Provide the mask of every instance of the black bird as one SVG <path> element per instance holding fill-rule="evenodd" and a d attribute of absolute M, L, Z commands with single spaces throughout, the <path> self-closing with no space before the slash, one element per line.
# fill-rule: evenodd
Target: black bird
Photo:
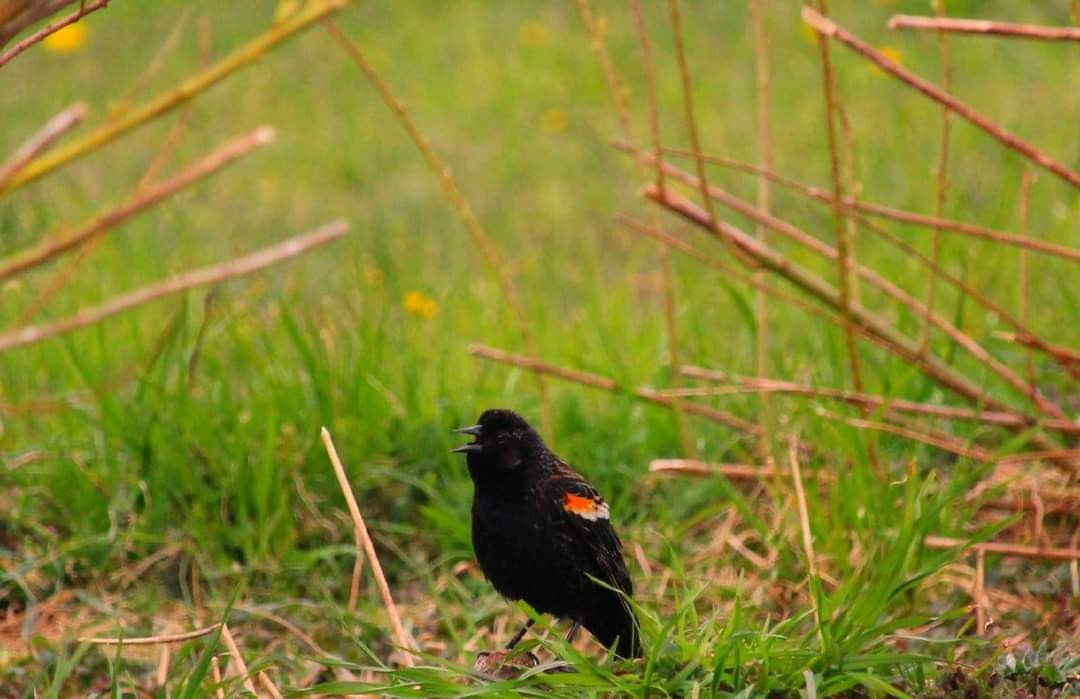
<path fill-rule="evenodd" d="M 512 600 L 523 599 L 539 613 L 546 613 L 573 622 L 566 640 L 571 642 L 582 625 L 600 641 L 624 659 L 641 656 L 638 621 L 626 599 L 632 595 L 632 583 L 622 556 L 621 544 L 609 520 L 609 508 L 594 488 L 547 447 L 540 436 L 522 417 L 510 410 L 485 410 L 476 425 L 456 430 L 474 436 L 474 441 L 452 451 L 465 453 L 475 490 L 472 508 L 472 536 L 475 553 L 482 571 L 500 594 Z M 532 619 L 507 643 L 507 649 L 514 648 L 532 624 Z"/>

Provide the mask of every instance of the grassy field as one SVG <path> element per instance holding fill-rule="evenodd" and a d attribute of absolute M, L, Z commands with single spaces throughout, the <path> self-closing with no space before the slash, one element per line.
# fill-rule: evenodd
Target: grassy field
<path fill-rule="evenodd" d="M 473 656 L 510 636 L 527 612 L 498 598 L 473 564 L 468 521 L 471 487 L 451 433 L 489 407 L 512 407 L 540 425 L 542 410 L 531 373 L 470 357 L 470 342 L 527 354 L 519 326 L 491 271 L 405 133 L 346 54 L 317 24 L 180 109 L 41 180 L 0 194 L 0 259 L 125 201 L 181 117 L 188 120 L 165 173 L 175 172 L 226 140 L 268 123 L 276 142 L 109 232 L 34 319 L 54 320 L 170 274 L 227 259 L 343 217 L 353 226 L 347 238 L 256 277 L 176 296 L 78 331 L 0 356 L 0 696 L 83 696 L 89 691 L 196 697 L 214 645 L 203 639 L 160 649 L 82 645 L 76 637 L 176 633 L 227 618 L 252 669 L 265 670 L 280 688 L 412 696 L 481 694 L 743 696 L 862 696 L 1079 691 L 1080 610 L 1074 565 L 989 555 L 985 559 L 989 630 L 977 637 L 970 608 L 976 556 L 926 546 L 927 535 L 1065 546 L 1080 523 L 1068 508 L 1036 518 L 982 506 L 1009 488 L 968 496 L 993 465 L 843 422 L 859 409 L 810 397 L 772 397 L 772 453 L 786 475 L 788 437 L 799 438 L 817 575 L 809 575 L 796 498 L 790 480 L 669 479 L 648 471 L 651 460 L 694 456 L 713 463 L 762 463 L 754 437 L 712 422 L 686 417 L 693 455 L 686 453 L 673 412 L 634 398 L 629 388 L 673 386 L 657 246 L 616 221 L 621 213 L 647 221 L 640 171 L 608 142 L 620 133 L 602 73 L 572 3 L 354 3 L 337 15 L 452 170 L 520 293 L 539 360 L 612 378 L 614 393 L 549 379 L 551 443 L 605 494 L 626 547 L 650 656 L 636 665 L 609 659 L 587 640 L 568 648 L 554 627 L 538 650 L 579 670 L 490 682 L 470 673 Z M 272 20 L 275 4 L 118 0 L 86 20 L 86 42 L 69 54 L 37 47 L 0 70 L 0 154 L 10 153 L 47 118 L 80 99 L 91 115 L 69 140 L 153 97 L 259 34 Z M 956 37 L 950 42 L 958 97 L 1070 167 L 1080 170 L 1080 49 L 1072 45 Z M 861 198 L 912 211 L 933 212 L 941 110 L 839 46 L 832 53 L 851 128 Z M 753 47 L 746 4 L 683 1 L 684 27 L 703 151 L 754 162 L 758 159 Z M 766 2 L 776 171 L 821 188 L 831 183 L 819 55 L 794 2 Z M 755 376 L 754 289 L 685 257 L 672 256 L 681 362 Z M 1028 163 L 964 122 L 954 119 L 945 216 L 1017 232 L 1020 181 Z M 827 388 L 853 386 L 842 331 L 781 302 L 770 301 L 768 375 Z M 366 571 L 355 612 L 346 609 L 354 558 L 351 522 L 319 437 L 320 425 L 332 431 L 406 624 L 424 653 L 413 670 L 402 668 L 375 585 Z M 1029 254 L 1031 328 L 1056 345 L 1080 347 L 1080 285 L 1074 261 Z M 941 70 L 935 36 L 889 32 L 885 21 L 895 12 L 929 14 L 929 2 L 830 2 L 835 19 L 935 83 Z M 941 265 L 1015 314 L 1020 296 L 1016 249 L 943 233 Z M 632 18 L 623 2 L 596 3 L 640 136 L 648 132 L 647 87 Z M 1029 195 L 1031 235 L 1069 248 L 1080 246 L 1080 200 L 1075 189 L 1041 170 Z M 688 144 L 672 30 L 662 4 L 644 3 L 656 53 L 663 141 L 679 148 Z M 903 361 L 862 342 L 863 390 L 924 403 L 967 405 Z M 1024 377 L 1025 352 L 1000 336 L 1009 325 L 944 284 L 934 308 Z M 860 228 L 857 258 L 918 298 L 925 296 L 926 266 Z M 0 282 L 0 329 L 16 326 L 74 256 Z M 1017 433 L 975 422 L 918 422 L 999 456 L 1040 449 L 1038 427 Z M 942 333 L 931 333 L 929 350 L 1005 404 L 1029 412 L 1028 401 Z M 948 0 L 948 13 L 1068 25 L 1067 4 Z M 831 209 L 776 188 L 771 209 L 823 241 L 834 241 Z M 1074 420 L 1080 406 L 1076 383 L 1041 353 L 1034 355 L 1034 382 Z M 862 302 L 899 331 L 918 337 L 920 319 L 864 285 Z M 737 393 L 695 400 L 756 423 L 760 397 Z M 730 257 L 722 245 L 663 211 L 666 229 L 718 258 Z M 836 265 L 776 237 L 788 258 L 834 281 Z M 755 178 L 711 167 L 710 181 L 753 202 Z M 925 253 L 931 246 L 926 229 L 891 224 L 887 227 Z M 174 32 L 178 40 L 151 74 L 146 69 Z M 1039 479 L 1056 468 L 1045 463 L 1026 474 Z"/>

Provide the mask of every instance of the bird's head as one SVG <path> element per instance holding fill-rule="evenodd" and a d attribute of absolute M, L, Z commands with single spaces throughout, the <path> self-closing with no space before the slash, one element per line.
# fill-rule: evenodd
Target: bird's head
<path fill-rule="evenodd" d="M 512 410 L 502 409 L 489 409 L 484 412 L 475 425 L 454 431 L 470 435 L 474 438 L 472 442 L 452 450 L 458 453 L 465 453 L 470 472 L 474 481 L 493 479 L 500 480 L 524 476 L 534 458 L 530 458 L 545 449 L 541 438 L 526 420 Z"/>

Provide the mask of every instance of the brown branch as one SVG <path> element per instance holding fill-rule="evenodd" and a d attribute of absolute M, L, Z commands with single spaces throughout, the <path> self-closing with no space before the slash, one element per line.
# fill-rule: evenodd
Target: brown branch
<path fill-rule="evenodd" d="M 756 110 L 759 160 L 762 170 L 773 170 L 768 49 L 768 43 L 762 15 L 761 0 L 750 0 L 749 7 L 754 46 Z M 754 272 L 755 290 L 755 371 L 763 377 L 769 374 L 768 350 L 769 346 L 769 325 L 767 280 L 765 271 L 761 269 Z M 759 450 L 766 463 L 772 463 L 772 439 L 771 432 L 772 412 L 768 393 L 760 393 L 759 426 L 761 437 Z M 770 181 L 765 177 L 759 177 L 757 184 L 757 207 L 767 214 L 771 212 L 771 198 Z M 763 243 L 768 241 L 768 227 L 759 222 L 756 227 L 756 235 Z M 654 155 L 658 172 L 662 172 L 662 153 L 658 147 Z"/>
<path fill-rule="evenodd" d="M 951 113 L 944 105 L 941 109 L 941 119 L 937 166 L 935 173 L 935 187 L 934 214 L 935 218 L 942 218 L 947 192 L 947 178 L 951 117 Z M 932 230 L 930 262 L 928 266 L 927 290 L 925 304 L 928 313 L 921 319 L 919 344 L 922 351 L 926 352 L 929 346 L 930 336 L 930 324 L 929 314 L 933 312 L 938 275 L 937 271 L 940 254 L 940 242 L 941 226 L 934 226 Z M 947 93 L 952 92 L 952 75 L 951 54 L 947 36 L 939 31 L 938 36 L 939 53 L 942 66 L 942 89 Z M 944 15 L 944 0 L 932 0 L 934 9 L 939 16 Z"/>
<path fill-rule="evenodd" d="M 71 231 L 65 234 L 48 237 L 37 244 L 0 260 L 0 281 L 13 276 L 65 252 L 99 234 L 126 221 L 136 214 L 187 186 L 219 170 L 273 140 L 274 132 L 272 128 L 264 126 L 245 136 L 234 139 L 224 144 L 201 160 L 169 179 L 151 187 L 136 195 L 126 203 L 77 226 Z"/>
<path fill-rule="evenodd" d="M 230 654 L 232 662 L 236 667 L 236 671 L 239 675 L 246 690 L 256 697 L 259 697 L 246 664 L 232 635 L 228 628 L 227 624 L 222 624 L 222 632 L 221 636 Z"/>
<path fill-rule="evenodd" d="M 972 550 L 1001 555 L 1059 561 L 1068 561 L 1080 559 L 1080 548 L 1063 548 L 1032 546 L 1005 542 L 983 542 L 970 545 Z M 966 547 L 969 543 L 959 539 L 937 536 L 927 536 L 924 543 L 928 548 L 937 549 L 949 549 Z"/>
<path fill-rule="evenodd" d="M 0 189 L 19 173 L 24 166 L 44 151 L 66 132 L 81 122 L 87 114 L 87 108 L 84 103 L 78 102 L 64 110 L 49 120 L 5 161 L 0 166 Z"/>
<path fill-rule="evenodd" d="M 440 182 L 441 188 L 474 242 L 480 249 L 499 286 L 504 299 L 516 318 L 523 341 L 529 352 L 538 353 L 527 316 L 515 286 L 493 243 L 475 214 L 469 202 L 459 188 L 450 168 L 439 157 L 430 143 L 413 121 L 406 108 L 396 97 L 357 45 L 330 19 L 323 22 L 327 31 L 359 68 L 420 152 L 432 173 Z M 536 377 L 544 430 L 550 443 L 554 438 L 553 421 L 546 386 L 540 376 Z"/>
<path fill-rule="evenodd" d="M 1016 414 L 997 411 L 982 411 L 956 407 L 914 402 L 902 399 L 825 387 L 819 387 L 761 377 L 744 377 L 732 378 L 723 373 L 694 366 L 683 366 L 683 373 L 688 377 L 725 383 L 734 383 L 738 391 L 749 391 L 775 393 L 839 400 L 854 405 L 886 410 L 926 415 L 943 419 L 972 421 L 1001 426 L 1025 428 L 1037 424 L 1045 428 L 1069 434 L 1080 434 L 1080 424 L 1067 419 L 1045 419 L 1037 422 Z M 707 392 L 686 395 L 714 395 Z M 665 396 L 674 392 L 667 391 Z"/>
<path fill-rule="evenodd" d="M 212 87 L 236 71 L 260 59 L 265 53 L 318 20 L 342 8 L 349 0 L 313 0 L 296 13 L 275 24 L 213 65 L 187 78 L 172 89 L 153 98 L 113 119 L 109 120 L 80 139 L 32 161 L 10 181 L 0 186 L 0 194 L 33 181 L 52 171 L 87 155 L 128 132 L 189 101 Z"/>
<path fill-rule="evenodd" d="M 339 220 L 311 232 L 218 265 L 194 270 L 174 277 L 115 297 L 97 306 L 81 310 L 69 317 L 41 325 L 29 326 L 0 333 L 0 352 L 31 344 L 93 324 L 137 306 L 196 287 L 217 283 L 229 279 L 247 275 L 309 251 L 343 236 L 350 229 L 346 221 Z"/>
<path fill-rule="evenodd" d="M 823 417 L 845 423 L 852 427 L 884 432 L 910 440 L 926 444 L 963 457 L 986 463 L 991 463 L 995 462 L 993 455 L 985 449 L 972 445 L 968 445 L 946 434 L 927 430 L 918 431 L 901 426 L 888 423 L 839 415 L 820 409 L 816 412 Z"/>
<path fill-rule="evenodd" d="M 321 439 L 330 460 L 338 482 L 346 501 L 354 526 L 356 534 L 361 540 L 370 563 L 373 574 L 394 633 L 396 643 L 402 651 L 402 663 L 407 667 L 414 667 L 413 653 L 417 647 L 404 628 L 399 615 L 375 548 L 357 503 L 347 476 L 329 431 L 324 427 L 321 427 Z"/>
<path fill-rule="evenodd" d="M 917 317 L 926 316 L 951 339 L 1016 390 L 1030 399 L 1040 411 L 1057 418 L 1066 417 L 1061 408 L 1040 394 L 1036 387 L 1028 383 L 985 349 L 978 342 L 940 315 L 928 312 L 924 304 L 896 285 L 883 277 L 874 270 L 863 265 L 855 264 L 854 271 L 862 278 L 909 309 Z M 709 186 L 708 192 L 724 205 L 756 221 L 761 221 L 776 231 L 830 260 L 836 261 L 840 256 L 837 250 L 788 222 L 760 211 L 749 203 L 714 186 Z M 665 164 L 668 173 L 692 186 L 696 185 L 696 178 L 690 174 Z M 721 234 L 710 227 L 709 219 L 698 215 L 696 223 L 717 235 Z M 745 234 L 738 230 L 738 236 L 734 233 L 724 233 L 739 238 L 738 245 L 745 248 L 744 240 Z M 833 307 L 843 311 L 843 298 L 838 294 Z M 722 222 L 722 227 L 733 228 Z M 647 188 L 647 196 L 653 197 Z"/>
<path fill-rule="evenodd" d="M 1036 148 L 1002 128 L 958 100 L 930 83 L 898 65 L 867 44 L 812 8 L 804 5 L 801 13 L 802 19 L 819 33 L 837 40 L 871 61 L 884 71 L 931 99 L 945 106 L 1007 147 L 1022 155 L 1075 187 L 1080 188 L 1080 174 L 1051 158 Z"/>
<path fill-rule="evenodd" d="M 1070 362 L 1068 349 L 1054 346 L 1039 338 L 1015 316 L 1002 306 L 992 301 L 969 284 L 946 270 L 908 243 L 882 228 L 862 215 L 866 208 L 878 206 L 861 202 L 852 203 L 849 199 L 846 205 L 858 209 L 864 226 L 883 237 L 906 253 L 915 257 L 934 270 L 937 275 L 1015 328 L 1024 339 L 1017 340 L 1011 335 L 1006 341 L 1025 342 L 1047 354 L 1076 378 L 1080 380 L 1080 367 L 1074 367 Z M 780 175 L 740 161 L 714 156 L 705 156 L 709 162 L 752 174 L 759 174 L 783 186 L 815 200 L 827 203 L 832 201 L 831 197 L 817 188 L 808 186 Z M 1042 243 L 1040 241 L 974 227 L 994 235 L 1009 236 L 1009 244 L 1020 243 L 1021 249 L 1033 249 L 1029 242 Z M 947 230 L 950 226 L 966 227 L 970 224 L 926 217 L 931 220 L 922 222 L 906 221 L 918 225 L 933 225 Z M 884 207 L 878 207 L 885 212 L 895 212 L 903 216 L 923 216 Z M 1080 251 L 1061 247 L 1060 252 L 1075 256 L 1080 261 Z M 691 154 L 673 149 L 664 149 L 666 153 L 687 157 Z M 623 143 L 615 142 L 616 147 L 625 150 L 629 150 Z M 887 213 L 882 218 L 897 218 Z M 1076 361 L 1080 361 L 1080 354 L 1076 354 Z"/>
<path fill-rule="evenodd" d="M 692 84 L 685 50 L 679 5 L 679 0 L 668 0 L 669 15 L 674 37 L 675 50 L 680 74 L 685 118 L 687 130 L 697 170 L 697 177 L 704 208 L 712 225 L 717 221 L 713 203 L 708 194 L 708 184 L 694 109 Z M 721 238 L 729 247 L 736 259 L 750 267 L 754 266 L 753 260 L 747 257 L 733 241 L 728 240 L 721 234 Z"/>
<path fill-rule="evenodd" d="M 999 36 L 1009 38 L 1023 38 L 1053 41 L 1080 41 L 1080 27 L 1062 27 L 1013 23 L 990 20 L 900 15 L 894 15 L 889 20 L 888 25 L 891 30 L 911 30 Z"/>
<path fill-rule="evenodd" d="M 624 393 L 665 407 L 672 408 L 676 399 L 664 396 L 660 391 L 648 387 L 622 388 L 613 379 L 595 374 L 555 366 L 534 358 L 516 354 L 474 343 L 469 346 L 469 352 L 474 356 L 504 364 L 523 368 L 535 373 L 539 373 L 575 383 L 616 393 Z M 699 416 L 749 434 L 756 434 L 757 426 L 752 423 L 725 412 L 687 401 L 684 405 L 685 413 Z"/>
<path fill-rule="evenodd" d="M 836 256 L 839 297 L 839 311 L 843 319 L 844 337 L 855 391 L 862 391 L 862 382 L 859 358 L 855 338 L 854 325 L 851 318 L 851 297 L 853 258 L 852 250 L 853 242 L 848 240 L 845 219 L 846 211 L 840 203 L 845 199 L 841 178 L 834 113 L 839 109 L 839 98 L 831 62 L 829 43 L 819 36 L 817 41 L 822 68 L 825 103 L 825 117 L 827 140 L 833 191 L 833 224 L 836 241 Z M 825 0 L 818 0 L 820 9 L 825 12 Z"/>
<path fill-rule="evenodd" d="M 732 480 L 763 480 L 786 477 L 786 473 L 773 467 L 741 464 L 714 464 L 694 460 L 678 459 L 653 459 L 649 465 L 649 473 L 654 473 L 700 477 L 711 477 L 719 475 Z M 806 477 L 826 481 L 833 480 L 832 475 L 826 472 L 813 471 Z"/>
<path fill-rule="evenodd" d="M 948 365 L 932 356 L 923 356 L 915 343 L 875 316 L 856 304 L 852 309 L 852 320 L 879 344 L 918 367 L 924 373 L 942 385 L 972 401 L 996 410 L 1015 412 L 1003 403 L 982 392 L 980 388 Z M 719 222 L 737 242 L 768 269 L 778 274 L 832 308 L 839 308 L 838 294 L 832 286 L 806 269 L 793 262 L 774 249 L 763 244 L 730 224 Z M 707 216 L 689 201 L 669 191 L 662 197 L 654 189 L 646 188 L 646 196 L 702 227 L 709 227 Z"/>
<path fill-rule="evenodd" d="M 126 646 L 139 645 L 150 645 L 183 642 L 206 636 L 215 631 L 222 624 L 218 623 L 206 627 L 183 633 L 160 635 L 144 637 L 79 637 L 77 642 L 99 645 L 122 645 Z"/>
<path fill-rule="evenodd" d="M 844 200 L 843 205 L 866 215 L 893 220 L 919 227 L 947 231 L 1027 249 L 1072 261 L 1080 261 L 1080 249 L 1075 249 L 1034 238 L 1025 238 L 1008 232 L 992 229 L 961 221 L 952 220 L 848 198 Z M 778 184 L 825 204 L 833 205 L 834 198 L 828 193 L 819 188 L 806 185 L 778 174 L 738 160 L 710 155 L 703 155 L 707 162 L 748 173 L 766 177 Z M 681 157 L 693 157 L 689 151 L 665 147 L 664 153 Z M 614 141 L 615 147 L 627 151 L 633 151 L 625 143 Z"/>
<path fill-rule="evenodd" d="M 66 26 L 74 23 L 91 13 L 107 6 L 110 0 L 94 0 L 88 3 L 82 1 L 78 10 L 55 22 L 45 26 L 40 30 L 20 41 L 14 46 L 0 55 L 0 67 L 2 67 L 31 46 Z"/>

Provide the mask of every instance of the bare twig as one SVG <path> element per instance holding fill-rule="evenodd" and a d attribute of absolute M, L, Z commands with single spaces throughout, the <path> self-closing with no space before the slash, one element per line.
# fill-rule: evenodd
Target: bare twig
<path fill-rule="evenodd" d="M 789 445 L 789 462 L 797 503 L 804 551 L 807 561 L 809 578 L 817 578 L 817 568 L 806 498 L 802 480 L 798 458 L 798 448 L 797 439 L 791 438 Z M 818 608 L 817 602 L 812 595 L 814 617 L 817 627 L 819 638 L 824 644 L 823 630 L 821 626 L 820 610 Z"/>
<path fill-rule="evenodd" d="M 0 190 L 28 163 L 45 150 L 64 134 L 83 120 L 88 112 L 85 103 L 79 102 L 72 105 L 50 119 L 6 160 L 0 166 Z"/>
<path fill-rule="evenodd" d="M 336 221 L 307 234 L 215 266 L 198 269 L 115 297 L 98 306 L 82 310 L 64 319 L 44 324 L 15 329 L 0 334 L 0 352 L 37 342 L 93 324 L 134 307 L 196 287 L 218 283 L 224 280 L 247 275 L 309 251 L 343 236 L 350 229 L 346 221 Z"/>
<path fill-rule="evenodd" d="M 211 677 L 216 687 L 215 692 L 216 699 L 225 699 L 225 695 L 223 687 L 223 678 L 221 672 L 218 656 L 216 654 L 211 656 Z"/>
<path fill-rule="evenodd" d="M 468 349 L 472 355 L 500 363 L 519 367 L 568 381 L 616 393 L 625 393 L 650 402 L 672 408 L 675 399 L 664 396 L 660 391 L 648 387 L 622 388 L 612 379 L 598 375 L 551 365 L 534 358 L 515 354 L 478 344 L 471 344 Z M 757 425 L 725 412 L 695 403 L 686 402 L 684 408 L 688 414 L 696 415 L 728 426 L 739 431 L 756 435 Z"/>
<path fill-rule="evenodd" d="M 121 644 L 125 646 L 142 645 L 151 645 L 184 642 L 208 635 L 216 630 L 221 624 L 215 624 L 191 631 L 181 633 L 142 637 L 79 637 L 78 642 L 99 645 L 117 645 Z"/>
<path fill-rule="evenodd" d="M 922 302 L 872 269 L 856 263 L 853 269 L 859 276 L 912 311 L 916 317 L 928 316 L 932 323 L 967 352 L 1019 392 L 1028 397 L 1041 412 L 1057 418 L 1065 418 L 1064 411 L 990 353 L 969 335 L 938 314 L 929 313 Z M 709 193 L 726 206 L 754 220 L 763 222 L 773 230 L 786 236 L 830 260 L 836 260 L 840 257 L 837 250 L 790 223 L 761 211 L 751 204 L 714 186 L 709 186 Z M 672 202 L 681 201 L 679 212 L 718 237 L 722 234 L 712 228 L 706 215 L 684 199 L 668 192 L 666 198 Z M 747 249 L 747 235 L 722 221 L 719 225 L 742 248 Z M 665 164 L 667 173 L 696 187 L 697 180 L 693 175 Z M 760 259 L 761 264 L 786 277 L 797 268 L 786 260 L 780 267 L 773 268 Z M 849 301 L 849 317 L 861 326 L 863 321 L 853 316 L 868 315 L 862 307 Z M 779 254 L 755 240 L 757 247 L 747 251 L 756 258 L 762 252 L 768 251 L 773 257 Z M 829 304 L 840 310 L 843 302 L 838 293 Z M 646 196 L 658 200 L 655 191 L 646 187 Z M 802 270 L 804 280 L 810 274 Z M 915 350 L 918 355 L 926 354 Z M 671 209 L 672 204 L 664 203 Z"/>
<path fill-rule="evenodd" d="M 775 380 L 762 377 L 730 377 L 723 373 L 694 366 L 683 366 L 683 373 L 689 377 L 711 381 L 736 384 L 729 392 L 757 392 L 778 393 L 839 400 L 855 405 L 926 415 L 948 420 L 965 420 L 995 425 L 1022 428 L 1038 424 L 1053 430 L 1071 434 L 1080 434 L 1080 424 L 1067 419 L 1063 420 L 1048 418 L 1037 422 L 1009 412 L 976 410 L 956 407 L 914 402 L 902 399 L 825 387 L 817 387 L 786 381 Z M 694 389 L 681 389 L 685 396 L 698 395 L 716 395 L 708 390 L 693 394 Z M 665 396 L 675 391 L 664 391 Z"/>
<path fill-rule="evenodd" d="M 94 0 L 90 2 L 81 2 L 78 10 L 53 23 L 47 25 L 33 34 L 20 41 L 14 46 L 0 55 L 0 67 L 2 67 L 28 48 L 64 27 L 74 23 L 91 13 L 107 6 L 110 0 Z"/>
<path fill-rule="evenodd" d="M 1080 41 L 1080 27 L 1063 27 L 1012 23 L 989 20 L 901 15 L 894 15 L 889 20 L 888 25 L 891 30 L 901 29 L 906 30 L 933 31 L 940 33 L 952 33 L 990 35 L 1011 38 L 1024 38 L 1054 41 Z"/>
<path fill-rule="evenodd" d="M 837 109 L 838 95 L 832 69 L 829 43 L 820 35 L 817 42 L 822 66 L 825 101 L 825 121 L 833 189 L 833 219 L 837 253 L 836 260 L 838 267 L 839 310 L 844 322 L 844 336 L 855 390 L 861 391 L 862 385 L 860 366 L 851 316 L 851 285 L 853 260 L 845 228 L 845 211 L 839 202 L 845 200 L 841 178 L 834 113 Z M 818 0 L 820 9 L 825 12 L 825 0 Z"/>
<path fill-rule="evenodd" d="M 885 432 L 907 439 L 930 445 L 943 450 L 968 458 L 985 463 L 991 463 L 995 461 L 993 455 L 986 450 L 974 445 L 966 444 L 944 433 L 923 429 L 917 430 L 889 423 L 851 417 L 836 414 L 819 408 L 816 413 L 826 418 L 846 423 L 853 427 Z"/>
<path fill-rule="evenodd" d="M 355 539 L 356 550 L 351 580 L 347 609 L 351 613 L 355 613 L 359 597 L 360 588 L 363 569 L 364 557 L 362 542 L 357 532 Z"/>
<path fill-rule="evenodd" d="M 128 202 L 78 225 L 66 233 L 47 237 L 35 245 L 0 260 L 0 281 L 13 276 L 65 252 L 99 234 L 126 221 L 136 214 L 189 185 L 221 169 L 258 148 L 270 143 L 274 137 L 274 129 L 263 125 L 249 134 L 229 141 L 178 174 L 133 196 Z"/>
<path fill-rule="evenodd" d="M 270 679 L 266 672 L 260 671 L 257 676 L 259 683 L 263 686 L 273 699 L 283 699 L 283 695 L 281 693 Z"/>
<path fill-rule="evenodd" d="M 913 341 L 897 332 L 891 325 L 874 316 L 860 306 L 852 306 L 852 319 L 875 341 L 913 364 L 940 384 L 973 401 L 994 410 L 1016 412 L 986 393 L 951 367 L 934 357 L 922 355 Z M 783 277 L 820 301 L 833 308 L 839 308 L 838 294 L 832 286 L 805 268 L 798 265 L 777 251 L 727 223 L 718 222 L 739 245 L 754 255 L 763 266 Z M 707 228 L 709 224 L 706 214 L 692 203 L 668 190 L 662 197 L 655 189 L 645 188 L 647 196 L 698 225 Z"/>
<path fill-rule="evenodd" d="M 947 194 L 947 178 L 951 117 L 951 113 L 944 105 L 941 109 L 941 120 L 937 166 L 935 173 L 935 202 L 934 217 L 941 219 Z M 930 264 L 928 270 L 927 290 L 925 305 L 928 313 L 921 320 L 919 345 L 922 351 L 927 352 L 930 338 L 930 319 L 929 315 L 933 312 L 938 275 L 937 271 L 940 253 L 940 242 L 941 226 L 935 226 L 932 230 Z M 946 34 L 939 32 L 938 37 L 939 52 L 942 68 L 942 87 L 945 93 L 950 93 L 952 89 L 952 76 L 951 53 Z M 939 16 L 944 15 L 944 0 L 933 0 L 934 9 Z"/>
<path fill-rule="evenodd" d="M 686 126 L 697 171 L 697 178 L 702 195 L 703 207 L 713 228 L 717 219 L 712 200 L 708 193 L 708 184 L 698 130 L 696 123 L 692 85 L 684 44 L 679 0 L 668 0 L 669 14 L 674 36 L 675 50 L 680 72 Z M 745 265 L 752 268 L 757 265 L 732 241 L 720 234 L 721 239 L 725 241 L 736 258 Z"/>
<path fill-rule="evenodd" d="M 316 21 L 342 8 L 349 0 L 315 0 L 305 4 L 303 9 L 271 27 L 218 62 L 188 78 L 172 89 L 130 110 L 119 117 L 106 122 L 82 138 L 32 161 L 7 183 L 0 186 L 1 193 L 31 182 L 56 169 L 85 156 L 117 138 L 194 98 L 238 70 L 258 60 L 267 52 Z"/>
<path fill-rule="evenodd" d="M 951 232 L 1027 249 L 1075 262 L 1080 261 L 1080 249 L 1075 249 L 1034 238 L 1024 238 L 1008 232 L 992 229 L 962 221 L 958 221 L 915 212 L 911 212 L 851 198 L 843 200 L 843 206 L 865 215 L 893 220 L 914 226 Z M 748 173 L 766 177 L 771 181 L 825 204 L 833 205 L 834 198 L 827 192 L 819 188 L 806 185 L 784 176 L 738 160 L 711 155 L 703 155 L 707 162 Z M 663 153 L 680 157 L 692 158 L 693 154 L 689 151 L 665 147 Z M 614 140 L 614 146 L 622 150 L 633 151 L 626 144 Z"/>
<path fill-rule="evenodd" d="M 767 172 L 773 170 L 768 43 L 762 15 L 761 0 L 749 0 L 749 9 L 754 42 L 756 111 L 759 159 L 760 167 Z M 756 290 L 755 299 L 755 370 L 758 375 L 766 376 L 770 373 L 768 360 L 769 334 L 767 277 L 763 268 L 754 272 Z M 761 432 L 760 453 L 767 464 L 772 464 L 771 409 L 769 394 L 764 392 L 760 396 L 759 428 Z M 770 180 L 760 175 L 757 185 L 757 207 L 767 214 L 771 212 L 771 197 Z M 759 222 L 756 227 L 756 235 L 763 242 L 767 242 L 768 227 Z M 660 166 L 662 152 L 654 152 L 658 172 L 663 172 Z"/>
<path fill-rule="evenodd" d="M 420 152 L 432 173 L 439 181 L 444 193 L 474 242 L 480 249 L 499 286 L 504 299 L 514 315 L 526 347 L 532 354 L 538 352 L 529 322 L 515 285 L 490 238 L 475 214 L 469 202 L 459 188 L 450 168 L 439 157 L 427 139 L 415 124 L 404 105 L 396 97 L 357 45 L 331 20 L 327 19 L 324 23 L 326 30 L 356 64 Z M 546 388 L 542 378 L 537 375 L 536 379 L 541 408 L 544 431 L 550 442 L 554 439 L 553 420 Z"/>
<path fill-rule="evenodd" d="M 412 655 L 417 647 L 404 629 L 372 540 L 370 536 L 329 431 L 324 426 L 321 430 L 321 439 L 332 465 L 352 518 L 357 536 L 361 539 L 386 611 L 389 618 L 396 642 L 402 651 L 402 663 L 407 667 L 413 667 L 414 663 Z"/>
<path fill-rule="evenodd" d="M 785 477 L 785 473 L 781 470 L 774 467 L 742 464 L 716 464 L 684 459 L 653 459 L 649 465 L 649 473 L 654 473 L 700 477 L 711 477 L 719 475 L 732 480 L 765 480 Z M 833 480 L 829 473 L 813 472 L 807 477 L 825 481 Z"/>
<path fill-rule="evenodd" d="M 979 637 L 984 635 L 986 628 L 984 600 L 985 588 L 985 549 L 979 548 L 976 551 L 976 562 L 974 586 L 973 599 L 975 605 L 976 617 L 976 633 Z"/>
<path fill-rule="evenodd" d="M 243 657 L 226 623 L 221 625 L 221 636 L 229 652 L 237 673 L 241 678 L 244 686 L 253 696 L 258 696 L 255 686 Z"/>
<path fill-rule="evenodd" d="M 1028 254 L 1026 250 L 1022 248 L 1019 252 L 1018 259 L 1018 277 L 1019 315 L 1021 322 L 1025 327 L 1030 325 Z M 1034 173 L 1030 170 L 1024 170 L 1021 181 L 1019 200 L 1019 228 L 1021 237 L 1028 238 L 1028 228 L 1030 192 L 1034 179 Z M 1025 347 L 1025 364 L 1029 384 L 1035 385 L 1035 374 L 1032 347 Z"/>
<path fill-rule="evenodd" d="M 1006 542 L 983 542 L 970 546 L 974 550 L 994 554 L 1047 560 L 1062 561 L 1080 560 L 1080 549 L 1072 547 L 1068 548 L 1045 547 L 1017 544 Z M 927 536 L 924 543 L 928 548 L 937 549 L 949 549 L 967 546 L 967 542 L 959 539 L 936 536 Z"/>
<path fill-rule="evenodd" d="M 839 41 L 876 64 L 879 68 L 933 100 L 945 106 L 1007 147 L 1022 155 L 1075 187 L 1080 188 L 1080 175 L 1004 129 L 945 92 L 895 63 L 867 44 L 812 8 L 804 6 L 801 13 L 803 20 L 819 33 Z"/>

